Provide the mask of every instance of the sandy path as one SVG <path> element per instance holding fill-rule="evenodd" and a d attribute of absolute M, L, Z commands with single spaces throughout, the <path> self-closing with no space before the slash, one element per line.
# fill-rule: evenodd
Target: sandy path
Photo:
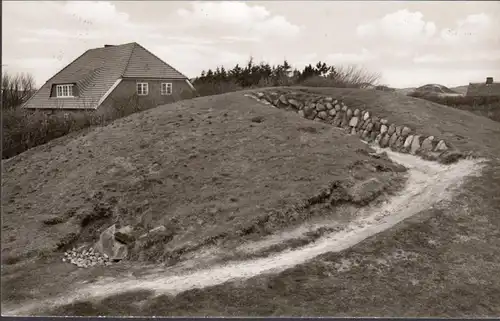
<path fill-rule="evenodd" d="M 426 161 L 412 155 L 395 153 L 389 150 L 385 150 L 391 159 L 409 168 L 409 178 L 405 189 L 389 201 L 377 208 L 367 208 L 363 210 L 356 220 L 350 223 L 344 230 L 326 235 L 315 242 L 294 250 L 288 250 L 263 258 L 245 261 L 235 262 L 189 273 L 175 275 L 170 268 L 162 272 L 156 272 L 144 277 L 122 279 L 104 280 L 91 284 L 82 286 L 77 293 L 68 294 L 54 299 L 22 306 L 22 308 L 3 311 L 4 315 L 32 315 L 41 309 L 69 303 L 76 300 L 89 299 L 96 299 L 114 294 L 137 290 L 151 290 L 158 294 L 176 294 L 190 289 L 207 287 L 238 279 L 247 279 L 265 273 L 278 273 L 292 267 L 306 262 L 324 253 L 341 251 L 354 245 L 373 235 L 388 229 L 407 218 L 430 207 L 438 201 L 451 198 L 452 190 L 460 185 L 464 178 L 470 175 L 478 175 L 483 165 L 480 160 L 463 160 L 453 165 L 442 165 L 434 162 Z"/>

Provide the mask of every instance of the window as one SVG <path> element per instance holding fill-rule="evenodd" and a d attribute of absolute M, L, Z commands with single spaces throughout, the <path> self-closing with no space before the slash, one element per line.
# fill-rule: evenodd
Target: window
<path fill-rule="evenodd" d="M 148 95 L 148 83 L 137 83 L 137 93 L 139 96 L 143 96 Z"/>
<path fill-rule="evenodd" d="M 172 93 L 172 83 L 161 83 L 161 95 L 171 95 Z"/>
<path fill-rule="evenodd" d="M 67 97 L 74 97 L 73 92 L 73 84 L 64 84 L 62 85 L 57 85 L 56 88 L 56 97 L 64 98 Z"/>

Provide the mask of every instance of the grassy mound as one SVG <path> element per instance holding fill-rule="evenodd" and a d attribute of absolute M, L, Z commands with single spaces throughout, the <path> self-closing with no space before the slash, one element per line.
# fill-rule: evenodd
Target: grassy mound
<path fill-rule="evenodd" d="M 296 114 L 262 105 L 239 92 L 171 104 L 128 117 L 76 137 L 57 139 L 3 162 L 2 303 L 36 299 L 58 293 L 69 283 L 76 284 L 79 276 L 107 272 L 100 270 L 76 271 L 76 267 L 49 259 L 22 267 L 23 258 L 65 249 L 75 243 L 94 240 L 102 229 L 113 223 L 134 225 L 138 234 L 161 223 L 175 231 L 146 250 L 146 260 L 172 262 L 203 245 L 241 242 L 247 238 L 258 237 L 317 216 L 332 216 L 334 206 L 360 206 L 348 192 L 355 184 L 375 178 L 381 182 L 381 195 L 400 189 L 404 179 L 403 169 L 388 160 L 370 157 L 368 148 L 355 137 L 322 123 L 305 120 Z M 340 253 L 327 255 L 277 275 L 263 275 L 244 282 L 232 282 L 200 290 L 187 291 L 175 297 L 163 296 L 135 305 L 149 298 L 149 293 L 138 292 L 111 297 L 101 302 L 79 302 L 50 313 L 62 315 L 122 315 L 126 313 L 145 315 L 388 315 L 429 316 L 498 315 L 498 280 L 500 249 L 499 227 L 500 127 L 498 123 L 469 113 L 423 100 L 380 91 L 322 88 L 301 88 L 309 91 L 342 98 L 350 108 L 365 108 L 391 122 L 406 124 L 429 135 L 444 136 L 461 150 L 476 152 L 493 159 L 483 176 L 470 179 L 457 199 L 446 207 L 435 208 Z"/>
<path fill-rule="evenodd" d="M 239 93 L 234 93 L 171 104 L 115 121 L 111 125 L 86 132 L 73 139 L 62 138 L 35 148 L 4 162 L 2 203 L 4 214 L 2 241 L 4 245 L 3 260 L 11 263 L 43 253 L 60 252 L 82 242 L 94 242 L 105 228 L 112 224 L 133 225 L 136 237 L 159 225 L 168 226 L 169 235 L 148 243 L 131 255 L 132 259 L 164 262 L 177 261 L 181 255 L 205 245 L 272 233 L 280 228 L 299 223 L 312 216 L 327 215 L 329 209 L 315 210 L 316 205 L 330 207 L 342 202 L 356 206 L 364 204 L 358 197 L 347 192 L 356 184 L 376 177 L 381 183 L 379 195 L 397 189 L 402 181 L 401 168 L 384 159 L 375 159 L 369 155 L 369 149 L 355 137 L 347 137 L 342 131 L 320 123 L 305 120 L 296 115 L 265 106 L 250 100 Z M 340 194 L 337 199 L 323 197 L 325 193 Z"/>

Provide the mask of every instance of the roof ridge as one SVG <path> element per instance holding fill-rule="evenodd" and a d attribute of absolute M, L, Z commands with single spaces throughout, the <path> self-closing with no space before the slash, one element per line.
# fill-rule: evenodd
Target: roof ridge
<path fill-rule="evenodd" d="M 123 77 L 126 71 L 127 70 L 130 63 L 131 59 L 133 55 L 133 53 L 137 45 L 138 45 L 137 42 L 133 42 L 131 43 L 123 44 L 126 45 L 132 44 L 133 45 L 126 63 L 123 68 L 121 72 L 120 73 L 120 77 L 124 78 Z"/>
<path fill-rule="evenodd" d="M 140 47 L 153 56 L 159 60 L 164 64 L 171 68 L 182 76 L 187 79 L 190 79 L 185 75 L 169 64 L 164 61 L 164 60 L 160 58 L 156 55 L 141 45 L 136 42 L 135 41 L 135 45 L 139 46 Z"/>

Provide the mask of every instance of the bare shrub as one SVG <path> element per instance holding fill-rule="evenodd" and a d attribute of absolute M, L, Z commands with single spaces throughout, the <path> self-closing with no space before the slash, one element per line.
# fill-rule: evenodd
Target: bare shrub
<path fill-rule="evenodd" d="M 20 106 L 30 98 L 34 94 L 35 90 L 35 82 L 33 76 L 30 74 L 20 73 L 13 75 L 3 71 L 2 76 L 2 109 L 10 109 L 15 108 Z"/>

